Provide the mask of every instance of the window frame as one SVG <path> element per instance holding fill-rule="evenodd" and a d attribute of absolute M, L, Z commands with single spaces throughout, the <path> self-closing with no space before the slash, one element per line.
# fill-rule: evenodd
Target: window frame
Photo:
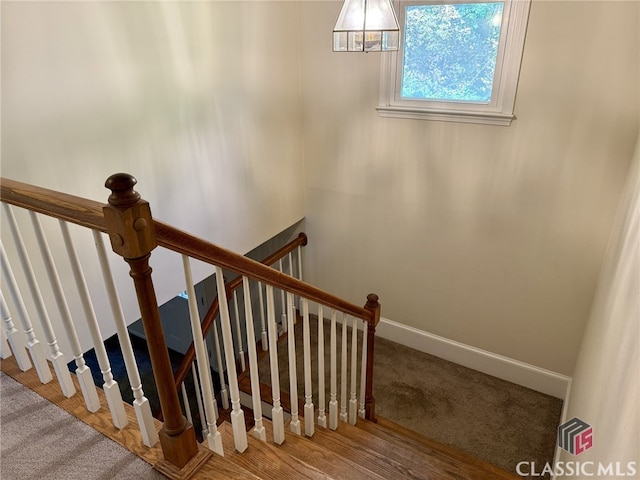
<path fill-rule="evenodd" d="M 380 83 L 380 96 L 377 110 L 380 116 L 385 117 L 435 120 L 508 126 L 515 117 L 514 110 L 517 87 L 522 59 L 531 0 L 396 0 L 394 4 L 401 27 L 401 35 L 400 48 L 396 51 L 382 53 Z M 455 101 L 442 101 L 411 99 L 402 99 L 400 95 L 403 66 L 405 11 L 406 6 L 423 5 L 485 3 L 489 1 L 500 1 L 504 3 L 501 33 L 497 56 L 491 100 L 487 103 Z"/>

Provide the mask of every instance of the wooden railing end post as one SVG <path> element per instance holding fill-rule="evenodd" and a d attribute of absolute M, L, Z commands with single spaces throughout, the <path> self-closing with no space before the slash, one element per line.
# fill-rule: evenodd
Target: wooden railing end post
<path fill-rule="evenodd" d="M 371 292 L 367 297 L 367 301 L 364 308 L 371 312 L 371 318 L 367 322 L 367 350 L 366 373 L 365 400 L 365 418 L 376 423 L 377 419 L 375 413 L 375 399 L 373 396 L 373 369 L 374 359 L 375 331 L 380 319 L 381 306 L 379 302 L 379 296 Z"/>
<path fill-rule="evenodd" d="M 182 478 L 184 469 L 192 471 L 194 460 L 200 464 L 201 460 L 193 426 L 188 423 L 182 413 L 174 383 L 171 361 L 169 357 L 152 280 L 149 259 L 152 251 L 157 245 L 153 221 L 149 205 L 133 188 L 137 182 L 135 178 L 128 174 L 120 173 L 110 176 L 105 185 L 112 192 L 108 199 L 108 204 L 103 207 L 105 221 L 113 250 L 124 258 L 130 268 L 130 275 L 133 279 L 141 315 L 164 421 L 163 427 L 159 433 L 160 442 L 165 459 L 171 466 L 157 467 L 173 478 Z"/>

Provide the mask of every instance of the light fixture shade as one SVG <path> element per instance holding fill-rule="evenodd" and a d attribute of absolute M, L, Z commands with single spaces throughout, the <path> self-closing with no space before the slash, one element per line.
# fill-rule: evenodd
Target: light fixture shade
<path fill-rule="evenodd" d="M 396 15 L 390 0 L 345 0 L 333 31 L 333 51 L 356 51 L 360 52 L 397 50 L 399 43 L 399 26 Z"/>

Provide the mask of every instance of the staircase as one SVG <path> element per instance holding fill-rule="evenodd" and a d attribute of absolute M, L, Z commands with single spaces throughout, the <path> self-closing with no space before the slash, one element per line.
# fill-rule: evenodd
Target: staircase
<path fill-rule="evenodd" d="M 516 477 L 377 417 L 373 392 L 373 354 L 381 307 L 376 294 L 369 294 L 363 308 L 304 282 L 302 278 L 300 246 L 306 244 L 306 237 L 299 238 L 290 248 L 296 248 L 297 262 L 293 261 L 293 250 L 279 251 L 285 257 L 259 263 L 151 218 L 150 207 L 133 188 L 137 180 L 126 174 L 114 174 L 104 184 L 112 191 L 106 204 L 2 178 L 0 184 L 2 207 L 10 226 L 11 238 L 4 237 L 1 246 L 3 276 L 7 283 L 20 332 L 2 294 L 0 307 L 3 326 L 0 348 L 2 371 L 142 458 L 171 479 L 308 478 L 362 479 L 401 478 L 448 479 L 504 479 Z M 148 259 L 157 246 L 182 261 L 193 343 L 177 376 L 173 376 Z M 134 399 L 133 406 L 123 402 L 118 384 L 113 376 L 91 298 L 67 224 L 90 228 L 119 341 Z M 121 286 L 130 288 L 133 279 L 164 422 L 154 419 L 144 393 L 102 234 L 107 233 L 113 251 L 126 261 L 131 272 Z M 202 322 L 199 316 L 190 263 L 197 260 L 214 266 L 217 297 Z M 102 388 L 96 388 L 78 339 L 76 322 L 89 329 L 102 377 Z M 67 290 L 79 294 L 84 315 L 72 314 L 54 262 L 66 254 L 72 274 Z M 29 258 L 41 255 L 56 305 L 46 305 Z M 57 218 L 65 252 L 51 251 L 39 216 Z M 39 249 L 30 254 L 21 235 L 28 227 L 17 222 L 13 209 L 27 210 Z M 209 350 L 204 338 L 211 327 L 221 390 L 214 392 Z M 261 385 L 255 341 L 260 338 L 261 355 L 268 354 L 270 386 Z M 197 443 L 189 403 L 195 401 L 205 442 Z M 22 296 L 29 294 L 39 314 L 32 321 Z M 56 337 L 64 331 L 70 340 L 70 351 L 62 353 Z M 19 285 L 10 263 L 21 266 L 27 285 Z M 8 240 L 15 245 L 17 258 L 8 258 L 4 246 Z M 251 406 L 241 404 L 241 390 L 251 391 Z M 63 323 L 54 327 L 48 312 L 58 311 Z M 190 374 L 196 391 L 187 393 L 183 379 Z M 34 320 L 42 328 L 46 342 L 41 342 L 33 327 Z M 286 333 L 286 349 L 278 344 L 280 330 Z M 66 358 L 75 358 L 75 372 L 70 374 Z M 233 272 L 238 279 L 227 283 L 224 272 Z M 278 351 L 287 353 L 281 369 Z M 254 431 L 247 433 L 255 418 Z"/>

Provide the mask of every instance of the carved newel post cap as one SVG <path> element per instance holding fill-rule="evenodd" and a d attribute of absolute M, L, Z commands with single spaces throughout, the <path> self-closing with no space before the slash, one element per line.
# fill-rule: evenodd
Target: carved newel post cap
<path fill-rule="evenodd" d="M 117 173 L 110 176 L 105 183 L 105 187 L 112 191 L 108 198 L 108 203 L 113 206 L 118 207 L 128 207 L 133 205 L 141 199 L 140 194 L 132 188 L 138 183 L 135 177 L 126 173 Z"/>
<path fill-rule="evenodd" d="M 379 298 L 378 295 L 374 294 L 375 293 L 371 293 L 367 295 L 367 300 L 366 307 L 373 308 L 377 307 L 379 305 L 378 302 Z"/>

